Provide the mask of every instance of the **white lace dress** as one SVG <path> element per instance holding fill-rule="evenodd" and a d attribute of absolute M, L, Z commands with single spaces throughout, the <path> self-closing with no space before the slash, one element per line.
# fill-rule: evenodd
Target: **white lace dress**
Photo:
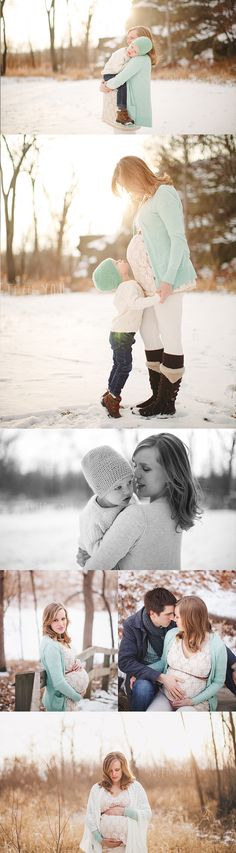
<path fill-rule="evenodd" d="M 182 639 L 175 638 L 167 655 L 168 667 L 168 674 L 171 674 L 184 680 L 181 683 L 181 687 L 189 698 L 192 698 L 200 693 L 205 689 L 211 668 L 211 657 L 210 642 L 209 638 L 204 642 L 201 649 L 189 658 L 185 656 Z M 195 706 L 195 711 L 209 711 L 209 705 L 207 700 Z M 167 689 L 164 688 L 164 692 L 168 699 L 170 699 Z"/>
<path fill-rule="evenodd" d="M 133 273 L 134 279 L 139 283 L 140 283 L 147 295 L 151 295 L 159 289 L 159 286 L 155 279 L 153 271 L 145 245 L 141 230 L 137 230 L 139 231 L 132 237 L 128 246 L 126 256 Z M 196 286 L 196 279 L 191 282 L 184 284 L 175 291 L 177 293 L 183 292 L 187 290 L 193 290 Z"/>
<path fill-rule="evenodd" d="M 89 678 L 87 672 L 83 667 L 81 670 L 73 670 L 72 668 L 76 660 L 76 652 L 73 647 L 65 646 L 60 644 L 60 648 L 63 648 L 63 652 L 65 665 L 65 678 L 66 682 L 78 692 L 85 691 L 87 687 L 89 682 Z M 73 700 L 66 698 L 65 707 L 65 711 L 80 711 L 80 702 L 74 702 Z"/>
<path fill-rule="evenodd" d="M 130 805 L 130 800 L 128 790 L 124 791 L 121 791 L 119 795 L 115 796 L 110 793 L 103 788 L 102 790 L 101 803 L 101 808 L 100 831 L 104 839 L 105 838 L 112 838 L 123 842 L 122 846 L 115 848 L 111 848 L 112 853 L 125 853 L 128 830 L 128 818 L 124 816 L 112 815 L 106 815 L 101 812 L 113 806 L 121 806 L 125 808 Z M 105 853 L 111 853 L 108 848 Z"/>

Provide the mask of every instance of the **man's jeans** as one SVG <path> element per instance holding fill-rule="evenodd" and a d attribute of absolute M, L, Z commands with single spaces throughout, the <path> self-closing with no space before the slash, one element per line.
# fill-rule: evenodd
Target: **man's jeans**
<path fill-rule="evenodd" d="M 120 109 L 126 109 L 127 107 L 127 85 L 128 84 L 124 83 L 116 89 L 117 95 L 117 107 Z M 115 74 L 103 74 L 103 79 L 107 82 L 116 76 Z"/>
<path fill-rule="evenodd" d="M 146 711 L 149 706 L 156 695 L 158 690 L 158 686 L 151 681 L 139 678 L 141 679 L 137 679 L 133 686 L 130 696 L 130 705 L 132 711 Z"/>
<path fill-rule="evenodd" d="M 113 353 L 113 365 L 108 382 L 108 389 L 115 397 L 120 396 L 121 391 L 125 384 L 132 368 L 132 347 L 135 341 L 135 333 L 123 333 L 111 332 L 110 335 L 109 340 Z"/>

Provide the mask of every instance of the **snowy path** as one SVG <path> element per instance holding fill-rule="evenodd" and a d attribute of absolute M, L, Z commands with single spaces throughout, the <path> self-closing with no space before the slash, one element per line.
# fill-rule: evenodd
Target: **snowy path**
<path fill-rule="evenodd" d="M 60 81 L 50 78 L 22 78 L 13 77 L 2 79 L 2 132 L 7 134 L 26 133 L 53 134 L 96 133 L 111 134 L 113 129 L 101 121 L 102 101 L 98 80 L 68 81 Z M 154 80 L 152 84 L 153 128 L 142 129 L 141 133 L 176 134 L 208 133 L 215 134 L 232 133 L 236 131 L 236 86 L 230 83 L 227 84 L 180 80 Z"/>
<path fill-rule="evenodd" d="M 111 358 L 108 336 L 110 321 L 113 312 L 112 297 L 90 292 L 60 294 L 45 296 L 2 297 L 1 393 L 0 426 L 26 428 L 44 427 L 115 428 L 114 424 L 100 404 L 100 396 L 106 387 Z M 186 370 L 178 400 L 177 412 L 174 419 L 153 418 L 148 421 L 132 413 L 130 406 L 149 395 L 149 391 L 142 342 L 138 334 L 134 351 L 134 367 L 122 395 L 123 405 L 122 416 L 115 424 L 119 428 L 152 426 L 157 427 L 164 422 L 165 427 L 234 427 L 236 387 L 236 301 L 235 296 L 221 293 L 190 293 L 185 295 L 183 330 Z"/>

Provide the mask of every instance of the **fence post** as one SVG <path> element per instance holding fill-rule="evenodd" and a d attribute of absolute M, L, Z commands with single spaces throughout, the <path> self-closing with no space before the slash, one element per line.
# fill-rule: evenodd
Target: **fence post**
<path fill-rule="evenodd" d="M 102 689 L 107 692 L 108 692 L 109 682 L 109 674 L 102 677 Z M 103 661 L 104 668 L 109 667 L 110 665 L 110 654 L 104 654 L 104 663 Z"/>

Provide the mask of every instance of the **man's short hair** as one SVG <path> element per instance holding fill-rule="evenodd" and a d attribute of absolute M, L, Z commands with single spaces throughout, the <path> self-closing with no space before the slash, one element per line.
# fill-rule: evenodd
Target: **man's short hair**
<path fill-rule="evenodd" d="M 148 591 L 147 591 L 144 597 L 144 602 L 145 608 L 148 614 L 152 611 L 159 615 L 164 609 L 167 606 L 175 605 L 177 600 L 174 594 L 168 590 L 162 587 L 157 587 L 153 589 Z"/>

